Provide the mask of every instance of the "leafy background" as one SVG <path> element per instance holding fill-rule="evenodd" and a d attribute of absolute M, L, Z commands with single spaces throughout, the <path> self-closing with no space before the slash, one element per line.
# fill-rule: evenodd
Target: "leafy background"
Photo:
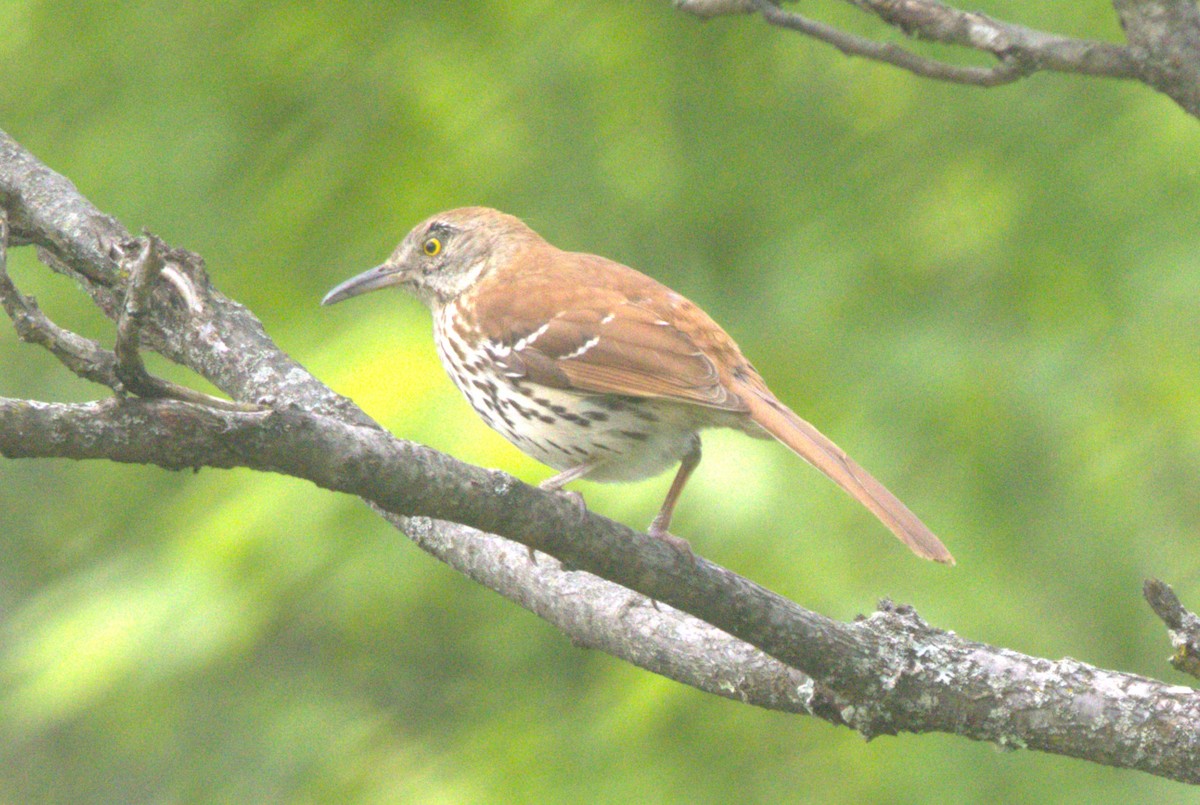
<path fill-rule="evenodd" d="M 665 3 L 425 0 L 406 3 L 81 3 L 0 1 L 0 126 L 77 184 L 100 208 L 203 254 L 218 286 L 256 311 L 280 345 L 398 434 L 535 482 L 547 474 L 476 420 L 437 366 L 424 308 L 399 294 L 378 294 L 325 310 L 316 301 L 332 284 L 380 261 L 413 223 L 439 208 L 486 203 L 523 216 L 554 243 L 626 261 L 686 293 L 726 325 L 781 396 L 885 480 L 944 537 L 960 562 L 953 571 L 917 561 L 848 498 L 779 446 L 716 433 L 675 523 L 700 552 L 814 609 L 849 619 L 886 594 L 972 639 L 1188 683 L 1166 666 L 1167 637 L 1138 595 L 1143 577 L 1161 576 L 1199 606 L 1200 356 L 1195 312 L 1200 263 L 1195 213 L 1198 127 L 1169 101 L 1134 85 L 1045 75 L 992 91 L 941 85 L 854 59 L 740 16 L 703 24 Z M 0 793 L 4 802 L 1010 801 L 1187 802 L 1191 790 L 1146 775 L 937 735 L 863 740 L 845 729 L 721 701 L 576 647 L 537 619 L 425 557 L 358 503 L 288 479 L 237 472 L 170 473 L 146 467 L 8 460 L 0 463 Z M 0 395 L 64 401 L 105 395 L 0 331 Z M 12 274 L 58 321 L 110 343 L 113 331 L 70 283 L 38 266 L 27 248 L 12 254 Z M 993 2 L 984 10 L 1072 35 L 1120 39 L 1107 4 Z M 634 525 L 648 523 L 670 477 L 632 486 L 579 485 L 593 508 Z M 875 32 L 849 9 L 832 7 L 826 19 Z"/>

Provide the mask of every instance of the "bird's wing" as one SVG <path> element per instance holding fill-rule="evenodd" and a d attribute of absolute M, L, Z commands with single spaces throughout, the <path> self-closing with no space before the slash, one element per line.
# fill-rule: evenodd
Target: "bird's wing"
<path fill-rule="evenodd" d="M 736 347 L 726 334 L 691 302 L 649 278 L 623 266 L 589 255 L 566 255 L 577 261 L 572 283 L 535 270 L 513 281 L 520 285 L 497 293 L 477 293 L 475 316 L 509 375 L 547 386 L 593 393 L 674 400 L 730 411 L 746 411 L 746 404 L 726 387 L 711 350 L 725 342 L 736 352 Z M 720 336 L 716 339 L 704 328 L 691 327 L 698 316 Z"/>

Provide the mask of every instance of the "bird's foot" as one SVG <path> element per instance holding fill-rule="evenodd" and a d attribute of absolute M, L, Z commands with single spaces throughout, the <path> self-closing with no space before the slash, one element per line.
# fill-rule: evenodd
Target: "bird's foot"
<path fill-rule="evenodd" d="M 583 496 L 580 492 L 571 490 L 559 490 L 559 493 L 575 504 L 580 514 L 586 513 L 587 509 L 585 500 Z"/>
<path fill-rule="evenodd" d="M 567 477 L 571 471 L 567 471 L 542 482 L 537 487 L 542 490 L 557 492 L 568 499 L 573 501 L 581 513 L 586 512 L 586 505 L 582 494 L 576 491 L 563 489 L 562 485 L 578 476 Z"/>
<path fill-rule="evenodd" d="M 649 536 L 660 539 L 677 552 L 682 558 L 694 560 L 695 556 L 694 552 L 690 544 L 686 539 L 672 534 L 659 524 L 656 520 L 650 527 L 647 532 Z"/>

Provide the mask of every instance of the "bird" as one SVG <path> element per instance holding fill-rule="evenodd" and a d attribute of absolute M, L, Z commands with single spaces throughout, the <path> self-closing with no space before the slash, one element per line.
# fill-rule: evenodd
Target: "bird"
<path fill-rule="evenodd" d="M 679 468 L 648 533 L 687 548 L 688 543 L 668 531 L 676 503 L 701 458 L 701 430 L 722 426 L 760 438 L 776 438 L 835 482 L 870 511 L 919 557 L 954 565 L 953 556 L 931 530 L 894 495 L 824 435 L 777 399 L 731 337 L 695 303 L 641 272 L 601 256 L 562 250 L 550 244 L 519 218 L 487 207 L 463 207 L 434 214 L 410 230 L 384 263 L 336 285 L 321 301 L 327 306 L 370 291 L 399 286 L 431 309 L 436 350 L 449 377 L 484 421 L 525 453 L 558 472 L 539 486 L 552 491 L 580 478 L 604 482 L 636 481 L 659 475 L 678 463 Z"/>

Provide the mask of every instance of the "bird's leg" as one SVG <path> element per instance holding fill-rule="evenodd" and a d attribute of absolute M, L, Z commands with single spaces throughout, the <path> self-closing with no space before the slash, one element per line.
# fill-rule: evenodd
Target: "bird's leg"
<path fill-rule="evenodd" d="M 700 462 L 701 458 L 701 444 L 698 435 L 693 435 L 693 443 L 688 452 L 683 456 L 680 466 L 659 512 L 651 524 L 648 531 L 649 535 L 662 539 L 681 552 L 690 555 L 692 551 L 690 544 L 684 539 L 669 533 L 668 529 L 675 506 L 688 480 Z"/>
<path fill-rule="evenodd" d="M 595 464 L 589 461 L 561 472 L 542 482 L 538 485 L 540 489 L 551 491 L 559 491 L 565 484 L 583 477 L 594 468 Z"/>
<path fill-rule="evenodd" d="M 540 483 L 539 488 L 544 490 L 560 492 L 575 502 L 581 513 L 587 510 L 582 494 L 576 491 L 565 491 L 561 489 L 565 484 L 583 477 L 595 467 L 595 462 L 588 462 L 566 470 Z"/>
<path fill-rule="evenodd" d="M 586 505 L 583 496 L 578 491 L 570 491 L 561 489 L 565 484 L 583 477 L 594 468 L 595 463 L 585 463 L 559 473 L 540 483 L 537 488 L 549 491 L 559 492 L 575 503 L 581 515 L 586 511 Z M 529 555 L 531 560 L 536 562 L 534 550 L 529 547 Z"/>

